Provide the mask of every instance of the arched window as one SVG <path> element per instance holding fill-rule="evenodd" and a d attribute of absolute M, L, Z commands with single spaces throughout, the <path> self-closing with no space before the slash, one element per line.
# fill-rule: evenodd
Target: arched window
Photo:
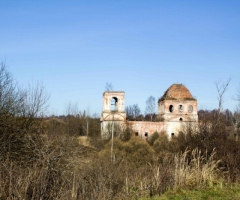
<path fill-rule="evenodd" d="M 191 105 L 189 105 L 188 110 L 189 113 L 192 113 L 193 111 L 193 106 Z"/>
<path fill-rule="evenodd" d="M 179 112 L 183 112 L 183 105 L 179 105 Z"/>
<path fill-rule="evenodd" d="M 169 111 L 172 112 L 173 112 L 174 107 L 172 106 L 174 105 L 170 105 L 169 107 Z"/>
<path fill-rule="evenodd" d="M 118 99 L 116 97 L 112 97 L 111 102 L 111 111 L 117 111 L 118 110 L 117 105 Z"/>

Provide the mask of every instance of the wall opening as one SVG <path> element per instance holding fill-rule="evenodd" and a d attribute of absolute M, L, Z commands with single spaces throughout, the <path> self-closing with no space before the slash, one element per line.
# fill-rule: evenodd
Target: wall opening
<path fill-rule="evenodd" d="M 170 105 L 169 107 L 169 111 L 172 112 L 173 112 L 173 107 L 174 109 L 173 105 Z"/>
<path fill-rule="evenodd" d="M 171 133 L 172 138 L 174 135 L 174 133 Z"/>
<path fill-rule="evenodd" d="M 179 112 L 183 112 L 183 105 L 179 105 Z"/>
<path fill-rule="evenodd" d="M 148 132 L 145 132 L 145 137 L 148 137 Z"/>
<path fill-rule="evenodd" d="M 181 118 L 178 120 L 183 121 L 183 119 Z"/>
<path fill-rule="evenodd" d="M 189 105 L 188 109 L 189 113 L 192 113 L 193 111 L 193 106 L 191 105 Z"/>
<path fill-rule="evenodd" d="M 138 132 L 135 132 L 135 136 L 138 136 L 139 135 Z"/>
<path fill-rule="evenodd" d="M 111 111 L 117 111 L 118 109 L 117 105 L 118 101 L 119 100 L 115 97 L 114 96 L 111 100 Z"/>

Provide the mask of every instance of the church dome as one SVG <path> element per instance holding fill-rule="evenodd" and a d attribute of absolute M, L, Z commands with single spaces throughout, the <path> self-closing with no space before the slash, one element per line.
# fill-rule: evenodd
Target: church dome
<path fill-rule="evenodd" d="M 196 100 L 191 94 L 189 90 L 182 84 L 174 84 L 172 85 L 166 90 L 164 94 L 160 99 L 160 101 L 169 99 L 170 100 Z"/>

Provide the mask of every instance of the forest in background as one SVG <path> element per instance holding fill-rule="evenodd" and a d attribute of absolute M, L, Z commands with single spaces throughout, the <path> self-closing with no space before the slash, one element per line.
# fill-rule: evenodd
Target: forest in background
<path fill-rule="evenodd" d="M 240 183 L 240 143 L 239 139 L 240 129 L 240 112 L 237 108 L 235 112 L 223 109 L 223 98 L 229 84 L 230 80 L 225 83 L 217 82 L 216 87 L 218 94 L 219 104 L 217 109 L 211 111 L 207 110 L 198 110 L 199 126 L 197 130 L 189 124 L 183 128 L 179 135 L 169 139 L 164 132 L 160 133 L 155 133 L 145 141 L 133 136 L 131 127 L 115 134 L 113 150 L 114 154 L 114 161 L 111 157 L 111 140 L 102 140 L 100 133 L 100 122 L 99 118 L 88 116 L 87 112 L 80 112 L 76 108 L 69 106 L 67 116 L 45 116 L 49 96 L 41 84 L 31 85 L 25 88 L 20 88 L 3 62 L 1 63 L 0 72 L 0 194 L 0 199 L 138 199 L 142 197 L 155 197 L 165 193 L 183 188 L 188 189 L 203 189 L 216 188 L 220 190 Z M 153 116 L 145 115 L 141 120 L 153 120 Z M 240 101 L 240 89 L 236 94 L 236 100 Z M 132 118 L 139 116 L 133 114 Z"/>

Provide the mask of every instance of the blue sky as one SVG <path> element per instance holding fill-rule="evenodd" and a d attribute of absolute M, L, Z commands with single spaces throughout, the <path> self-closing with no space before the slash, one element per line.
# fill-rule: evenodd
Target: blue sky
<path fill-rule="evenodd" d="M 0 0 L 0 60 L 5 62 L 17 81 L 22 85 L 39 81 L 45 85 L 47 91 L 51 94 L 49 112 L 55 114 L 64 114 L 69 103 L 77 104 L 80 110 L 88 109 L 92 113 L 101 113 L 102 105 L 102 94 L 105 89 L 106 82 L 111 82 L 115 90 L 125 91 L 125 105 L 138 104 L 144 114 L 146 100 L 151 94 L 157 99 L 161 97 L 166 89 L 173 83 L 183 83 L 198 100 L 199 109 L 214 109 L 218 106 L 216 89 L 214 83 L 219 80 L 225 81 L 230 78 L 232 79 L 228 90 L 224 98 L 224 108 L 234 110 L 237 104 L 232 100 L 240 81 L 240 1 L 196 1 L 192 0 L 186 1 L 150 1 L 132 0 L 106 1 L 76 0 L 60 1 Z"/>

